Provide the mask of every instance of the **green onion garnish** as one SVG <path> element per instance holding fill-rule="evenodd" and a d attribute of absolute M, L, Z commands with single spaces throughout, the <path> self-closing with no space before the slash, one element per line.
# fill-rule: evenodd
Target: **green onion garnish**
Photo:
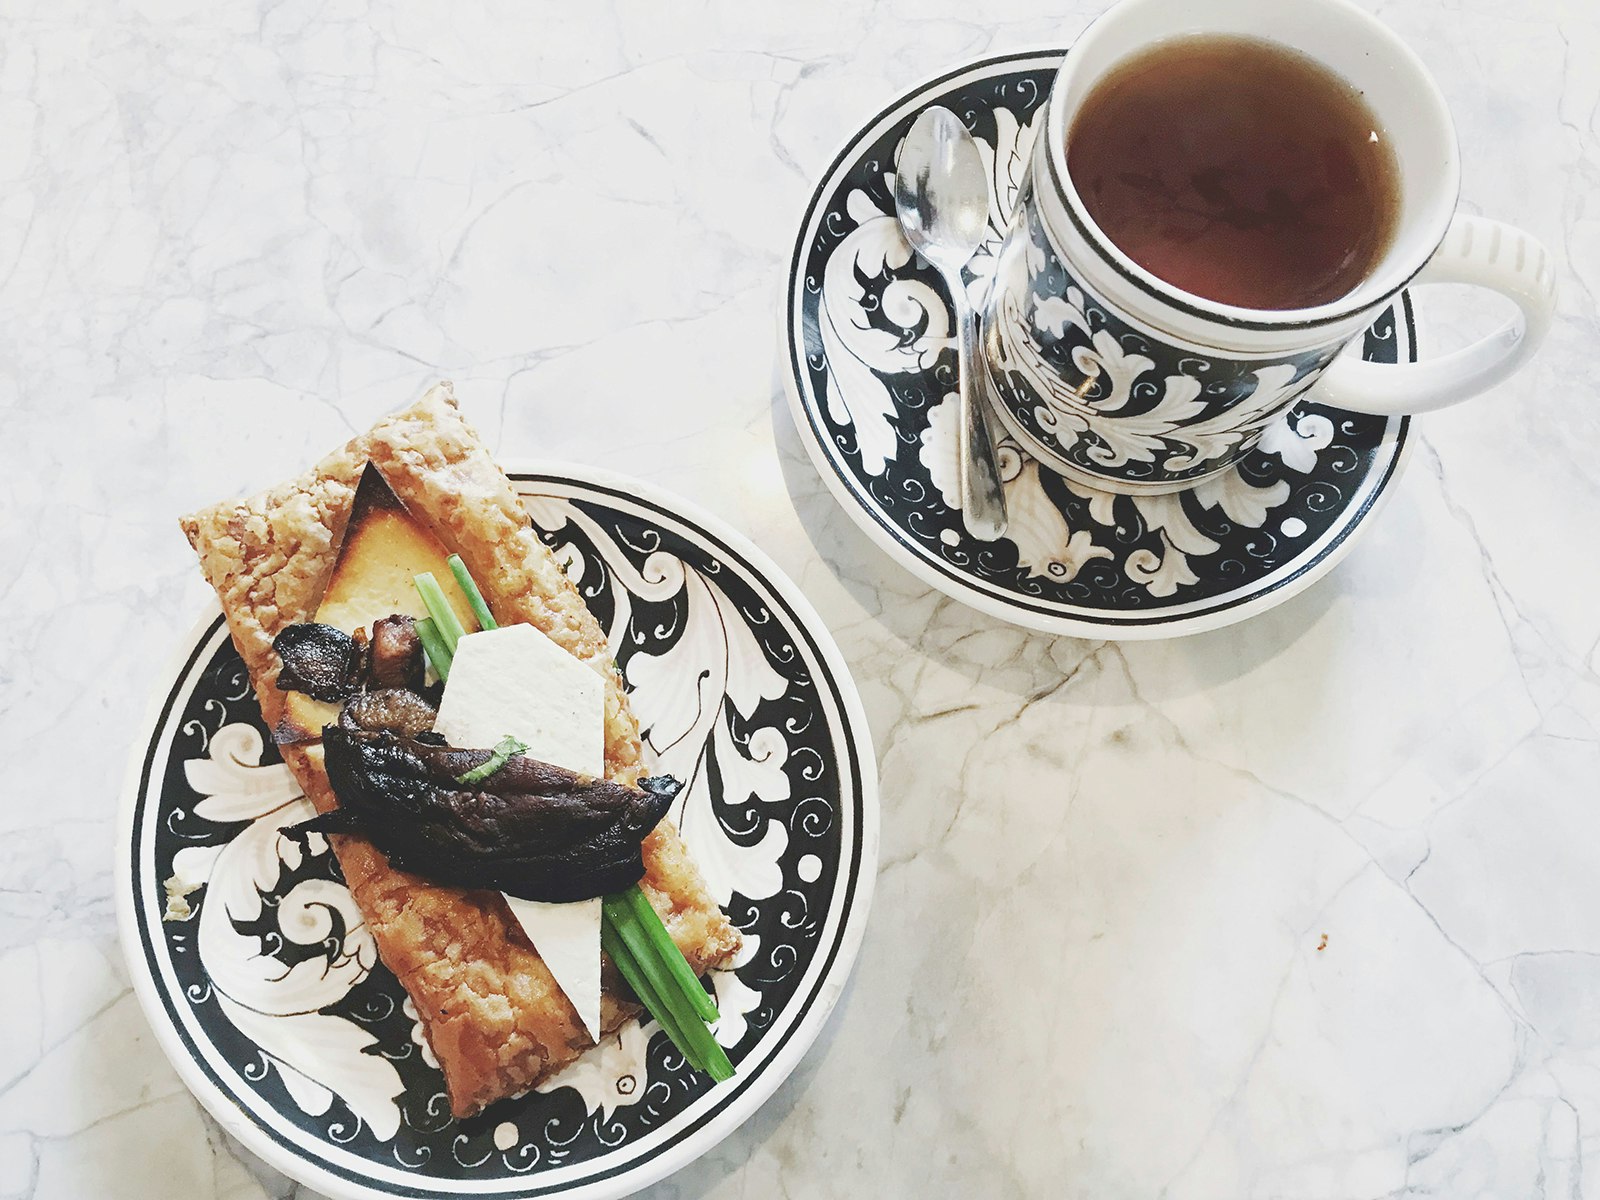
<path fill-rule="evenodd" d="M 453 656 L 431 618 L 423 618 L 415 621 L 414 626 L 428 658 L 440 680 L 447 680 Z"/>
<path fill-rule="evenodd" d="M 449 557 L 447 561 L 455 578 L 479 624 L 480 630 L 497 630 L 498 625 L 491 613 L 477 585 L 458 553 Z"/>
<path fill-rule="evenodd" d="M 706 1061 L 705 1071 L 714 1082 L 722 1082 L 734 1077 L 736 1072 L 725 1051 L 708 1027 L 700 1026 L 704 1032 Z"/>
<path fill-rule="evenodd" d="M 662 999 L 611 922 L 603 920 L 601 930 L 602 948 L 617 966 L 631 990 L 650 1014 L 654 1017 L 672 1042 L 696 1071 L 704 1069 L 691 1048 L 691 1042 L 687 1030 L 680 1025 L 674 1012 Z"/>
<path fill-rule="evenodd" d="M 465 630 L 432 573 L 425 572 L 414 577 L 414 583 L 445 646 L 452 656 L 460 639 L 465 635 Z"/>
<path fill-rule="evenodd" d="M 625 949 L 625 958 L 642 978 L 646 989 L 636 993 L 696 1070 L 706 1070 L 702 1039 L 696 1035 L 706 1033 L 705 1027 L 694 1012 L 625 906 L 614 903 L 623 899 L 620 894 L 606 897 L 603 903 L 605 920 Z"/>
<path fill-rule="evenodd" d="M 511 757 L 523 753 L 528 749 L 527 745 L 508 735 L 502 738 L 494 747 L 489 758 L 485 762 L 457 777 L 458 782 L 462 784 L 474 784 L 491 776 L 504 767 Z"/>
<path fill-rule="evenodd" d="M 603 899 L 603 938 L 608 930 L 610 946 L 622 954 L 607 950 L 640 999 L 692 1066 L 720 1081 L 733 1077 L 733 1066 L 700 1015 L 702 1010 L 716 1011 L 657 917 L 649 923 L 640 920 L 636 905 L 649 903 L 638 886 Z M 668 965 L 674 957 L 682 964 L 681 973 L 692 982 L 692 992 L 684 987 L 677 973 Z M 636 986 L 632 976 L 642 979 L 643 987 Z"/>
<path fill-rule="evenodd" d="M 681 991 L 690 1002 L 698 1018 L 705 1022 L 715 1021 L 719 1015 L 716 1007 L 695 976 L 652 905 L 638 886 L 619 894 L 622 901 L 628 905 L 636 922 Z"/>

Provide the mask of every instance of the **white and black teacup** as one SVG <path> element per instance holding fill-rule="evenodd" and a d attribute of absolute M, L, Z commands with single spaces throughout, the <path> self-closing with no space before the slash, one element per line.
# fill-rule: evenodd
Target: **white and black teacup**
<path fill-rule="evenodd" d="M 1384 415 L 1421 412 L 1457 402 L 1507 377 L 1526 360 L 1548 329 L 1554 306 L 1554 277 L 1546 248 L 1523 231 L 1456 211 L 1460 172 L 1454 128 L 1442 97 L 1422 63 L 1388 28 L 1346 0 L 1123 0 L 1093 23 L 1072 49 L 1056 77 L 987 301 L 983 346 L 999 416 L 1009 431 L 1041 464 L 1090 487 L 1124 493 L 1177 492 L 1226 469 L 1254 447 L 1265 428 L 1315 384 L 1317 400 L 1340 408 Z M 1388 244 L 1348 292 L 1308 308 L 1250 308 L 1212 300 L 1169 283 L 1122 251 L 1093 219 L 1068 169 L 1068 138 L 1085 100 L 1110 71 L 1159 42 L 1194 33 L 1270 41 L 1307 57 L 1358 89 L 1391 147 L 1399 181 Z M 1415 364 L 1375 364 L 1337 355 L 1407 283 L 1470 283 L 1509 296 L 1520 312 L 1501 329 L 1455 352 Z"/>

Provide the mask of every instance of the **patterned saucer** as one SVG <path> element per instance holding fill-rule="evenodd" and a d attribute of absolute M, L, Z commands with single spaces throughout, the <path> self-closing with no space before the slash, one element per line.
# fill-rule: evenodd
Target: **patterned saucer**
<path fill-rule="evenodd" d="M 403 989 L 381 962 L 325 841 L 314 835 L 304 847 L 280 832 L 313 812 L 268 739 L 246 672 L 215 609 L 198 623 L 157 690 L 147 737 L 137 745 L 119 835 L 116 889 L 123 946 L 136 992 L 166 1054 L 212 1116 L 247 1147 L 290 1176 L 340 1200 L 404 1197 L 616 1197 L 629 1194 L 706 1152 L 756 1110 L 803 1056 L 842 991 L 859 945 L 876 870 L 878 820 L 874 753 L 855 687 L 821 620 L 767 557 L 719 522 L 644 484 L 587 468 L 549 468 L 512 474 L 537 532 L 556 550 L 605 629 L 657 765 L 689 783 L 673 814 L 716 896 L 746 935 L 740 959 L 713 979 L 722 1015 L 714 1030 L 738 1070 L 720 1086 L 691 1070 L 656 1027 L 631 1023 L 538 1090 L 464 1122 L 451 1118 L 439 1074 Z M 162 883 L 178 871 L 206 884 L 174 911 Z"/>
<path fill-rule="evenodd" d="M 1369 417 L 1304 401 L 1267 432 L 1256 450 L 1232 470 L 1180 494 L 1132 497 L 1094 491 L 1042 469 L 1008 437 L 1000 444 L 1011 528 L 1002 540 L 988 544 L 968 537 L 958 510 L 954 325 L 938 276 L 910 252 L 893 215 L 892 180 L 898 145 L 918 112 L 937 102 L 961 115 L 976 137 L 991 181 L 991 229 L 967 271 L 974 299 L 985 289 L 1062 51 L 1000 55 L 943 75 L 898 99 L 849 139 L 812 194 L 796 244 L 787 288 L 788 388 L 793 416 L 818 470 L 842 506 L 883 549 L 925 582 L 986 613 L 1030 628 L 1095 639 L 1158 639 L 1225 626 L 1278 604 L 1325 574 L 1349 548 L 1351 535 L 1384 497 L 1404 458 L 1409 418 Z M 1368 360 L 1391 362 L 1416 358 L 1410 295 L 1403 294 L 1365 333 L 1360 350 Z"/>

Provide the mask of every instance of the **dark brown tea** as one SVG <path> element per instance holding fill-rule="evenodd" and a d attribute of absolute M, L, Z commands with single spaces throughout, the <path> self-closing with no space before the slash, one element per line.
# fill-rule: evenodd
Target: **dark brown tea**
<path fill-rule="evenodd" d="M 1091 90 L 1068 133 L 1068 171 L 1092 219 L 1117 247 L 1147 270 L 1181 289 L 1223 303 L 1256 309 L 1295 309 L 1332 302 L 1350 291 L 1374 269 L 1387 249 L 1399 214 L 1399 173 L 1392 149 L 1359 91 L 1321 65 L 1283 46 L 1240 36 L 1198 35 L 1161 43 L 1121 64 Z"/>

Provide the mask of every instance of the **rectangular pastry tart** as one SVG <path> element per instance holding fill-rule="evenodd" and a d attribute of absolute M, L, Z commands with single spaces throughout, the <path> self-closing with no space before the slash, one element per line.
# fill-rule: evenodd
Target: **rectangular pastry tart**
<path fill-rule="evenodd" d="M 425 570 L 448 583 L 448 604 L 471 630 L 474 598 L 456 587 L 444 563 L 456 554 L 493 618 L 479 622 L 485 631 L 528 624 L 601 680 L 595 689 L 595 721 L 602 728 L 604 782 L 636 788 L 645 774 L 640 735 L 604 633 L 549 550 L 534 532 L 508 480 L 460 414 L 448 383 L 318 462 L 310 472 L 245 500 L 225 502 L 192 514 L 181 523 L 219 600 L 281 754 L 320 814 L 341 808 L 327 765 L 336 757 L 339 703 L 285 669 L 279 635 L 294 625 L 344 631 L 358 648 L 366 669 L 377 675 L 390 622 L 423 622 L 429 611 L 412 581 Z M 344 874 L 384 960 L 411 996 L 459 1118 L 526 1090 L 570 1063 L 592 1043 L 591 1028 L 526 931 L 512 888 L 487 876 L 483 886 L 464 886 L 461 873 L 444 883 L 416 858 L 379 848 L 381 823 L 364 832 L 329 833 Z M 683 843 L 668 819 L 655 824 L 641 841 L 643 876 L 637 886 L 695 976 L 729 962 L 739 947 L 739 934 L 712 899 Z M 602 1036 L 638 1014 L 643 989 L 630 988 L 612 955 L 599 959 L 598 1028 Z M 575 788 L 592 787 L 589 769 L 569 765 Z M 480 778 L 497 769 L 500 757 L 459 778 Z M 475 711 L 461 699 L 457 724 L 466 727 Z M 601 732 L 594 733 L 594 764 L 602 757 Z"/>

